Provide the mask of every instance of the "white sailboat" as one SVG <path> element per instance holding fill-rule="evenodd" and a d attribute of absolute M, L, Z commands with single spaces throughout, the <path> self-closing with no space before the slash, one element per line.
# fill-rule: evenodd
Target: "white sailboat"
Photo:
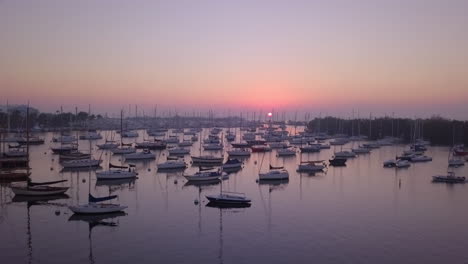
<path fill-rule="evenodd" d="M 227 174 L 226 172 L 222 172 L 220 169 L 213 171 L 215 169 L 211 168 L 204 170 L 200 168 L 200 171 L 190 175 L 184 175 L 185 178 L 189 181 L 197 182 L 204 181 L 211 181 L 218 180 L 223 177 L 228 175 Z"/>
<path fill-rule="evenodd" d="M 90 193 L 91 187 L 91 175 L 89 172 L 88 183 L 88 203 L 84 204 L 74 205 L 68 207 L 73 213 L 80 214 L 100 214 L 113 213 L 122 211 L 127 208 L 127 206 L 123 206 L 119 204 L 111 204 L 107 203 L 105 204 L 100 202 L 108 201 L 117 198 L 117 195 L 108 196 L 104 197 L 95 197 Z"/>
<path fill-rule="evenodd" d="M 96 172 L 96 176 L 97 180 L 106 180 L 127 179 L 133 179 L 137 177 L 137 173 L 135 171 L 135 165 L 123 166 L 117 166 L 110 163 L 109 164 L 109 170 L 101 171 Z"/>
<path fill-rule="evenodd" d="M 116 195 L 105 197 L 97 198 L 89 194 L 88 203 L 80 205 L 73 206 L 69 206 L 69 208 L 73 213 L 80 214 L 100 214 L 113 213 L 122 211 L 127 208 L 127 206 L 123 206 L 119 204 L 105 204 L 99 202 L 107 201 L 118 197 Z"/>
<path fill-rule="evenodd" d="M 157 169 L 158 171 L 163 170 L 171 170 L 184 169 L 188 166 L 187 165 L 183 160 L 168 160 L 165 162 L 161 163 L 157 165 Z"/>

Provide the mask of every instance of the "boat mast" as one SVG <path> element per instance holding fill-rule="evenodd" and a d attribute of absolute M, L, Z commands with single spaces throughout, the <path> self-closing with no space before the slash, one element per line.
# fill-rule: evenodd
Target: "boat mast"
<path fill-rule="evenodd" d="M 9 103 L 7 99 L 6 111 L 7 113 L 7 137 L 9 136 L 10 130 L 10 122 L 11 124 L 10 118 L 9 107 Z"/>
<path fill-rule="evenodd" d="M 120 144 L 122 148 L 123 142 L 123 136 L 122 138 L 123 132 L 123 110 L 121 110 L 120 115 L 120 139 L 121 143 L 120 141 L 121 144 Z"/>
<path fill-rule="evenodd" d="M 26 162 L 27 168 L 27 182 L 30 183 L 31 182 L 30 173 L 29 160 L 30 162 L 29 151 L 29 101 L 27 106 L 26 113 L 26 150 L 27 164 Z M 29 188 L 29 183 L 28 185 Z"/>

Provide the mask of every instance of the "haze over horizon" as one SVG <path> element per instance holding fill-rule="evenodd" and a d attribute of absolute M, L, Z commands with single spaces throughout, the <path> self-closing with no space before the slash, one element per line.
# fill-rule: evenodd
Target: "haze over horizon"
<path fill-rule="evenodd" d="M 91 105 L 94 113 L 118 113 L 120 109 L 136 104 L 150 116 L 156 104 L 161 111 L 170 109 L 189 112 L 210 109 L 231 112 L 269 110 L 310 112 L 312 117 L 325 113 L 349 117 L 354 109 L 366 118 L 370 112 L 377 116 L 387 115 L 428 117 L 432 115 L 468 120 L 468 37 L 466 33 L 468 2 L 464 1 L 259 1 L 118 1 L 26 1 L 2 0 L 0 4 L 0 33 L 2 37 L 0 48 L 0 71 L 1 103 L 23 104 L 28 101 L 42 111 L 53 112 L 63 106 L 66 111 L 74 111 L 75 106 L 84 111 Z"/>

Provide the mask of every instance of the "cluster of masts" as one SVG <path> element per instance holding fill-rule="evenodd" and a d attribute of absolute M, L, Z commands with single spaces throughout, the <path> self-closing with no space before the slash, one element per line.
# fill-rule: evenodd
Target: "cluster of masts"
<path fill-rule="evenodd" d="M 243 166 L 243 159 L 249 158 L 255 152 L 266 153 L 275 149 L 278 157 L 301 157 L 296 171 L 313 174 L 323 172 L 330 166 L 345 166 L 348 159 L 367 154 L 376 148 L 399 143 L 401 139 L 389 137 L 376 141 L 365 141 L 366 137 L 359 136 L 351 137 L 343 135 L 330 136 L 324 133 L 313 133 L 306 130 L 292 135 L 284 124 L 275 125 L 270 122 L 253 126 L 241 126 L 237 129 L 214 127 L 209 130 L 208 135 L 204 136 L 202 128 L 176 129 L 155 128 L 144 131 L 123 129 L 123 119 L 121 116 L 120 131 L 104 131 L 106 136 L 95 130 L 89 130 L 79 135 L 63 133 L 53 138 L 51 148 L 52 153 L 58 156 L 59 162 L 63 169 L 85 169 L 96 170 L 97 181 L 121 179 L 136 179 L 138 174 L 135 169 L 135 165 L 128 163 L 140 160 L 154 160 L 158 157 L 153 151 L 167 152 L 167 161 L 157 163 L 157 170 L 184 170 L 191 164 L 199 168 L 197 172 L 183 175 L 188 182 L 220 182 L 228 177 L 230 172 L 241 170 Z M 1 160 L 2 167 L 17 167 L 26 168 L 26 173 L 16 172 L 2 173 L 2 179 L 27 179 L 26 184 L 12 184 L 11 189 L 17 195 L 37 196 L 63 194 L 69 187 L 57 187 L 51 186 L 63 181 L 41 182 L 32 182 L 30 178 L 29 165 L 29 146 L 33 144 L 45 144 L 44 140 L 37 137 L 30 137 L 28 125 L 25 137 L 16 137 L 16 142 L 8 135 L 6 140 L 2 140 L 3 144 L 8 143 L 8 151 L 3 151 Z M 423 154 L 429 143 L 421 140 L 415 140 L 408 150 L 394 160 L 384 161 L 384 167 L 406 168 L 410 166 L 410 162 L 427 162 L 433 159 Z M 69 206 L 74 213 L 106 213 L 120 211 L 127 207 L 116 204 L 99 203 L 116 197 L 95 197 L 89 194 L 89 200 L 87 204 Z M 268 171 L 262 171 L 264 154 L 259 167 L 257 181 L 289 181 L 289 171 L 282 166 L 268 165 Z M 222 192 L 222 183 L 220 195 L 210 195 L 206 198 L 212 202 L 225 203 L 250 203 L 250 199 L 241 194 Z M 303 161 L 301 154 L 319 152 L 332 146 L 341 146 L 327 162 L 323 160 Z M 126 166 L 109 164 L 107 170 L 102 170 L 102 155 L 106 152 L 121 156 L 122 162 L 127 162 Z M 451 172 L 447 175 L 433 176 L 433 182 L 465 182 L 465 177 L 456 176 Z M 89 141 L 89 152 L 83 152 L 78 150 L 79 140 Z M 93 155 L 91 142 L 103 139 L 103 143 L 97 144 L 99 159 Z M 462 146 L 456 146 L 452 153 L 458 157 L 467 155 Z M 464 166 L 463 159 L 451 158 L 448 166 Z M 356 142 L 363 142 L 356 147 L 343 150 L 343 145 Z M 195 155 L 190 148 L 197 140 L 199 144 L 199 153 Z M 116 134 L 120 134 L 120 141 L 115 140 Z M 190 154 L 190 161 L 182 160 Z M 26 151 L 20 150 L 25 145 Z M 202 149 L 206 152 L 211 154 L 203 154 Z M 141 137 L 144 141 L 136 141 Z"/>

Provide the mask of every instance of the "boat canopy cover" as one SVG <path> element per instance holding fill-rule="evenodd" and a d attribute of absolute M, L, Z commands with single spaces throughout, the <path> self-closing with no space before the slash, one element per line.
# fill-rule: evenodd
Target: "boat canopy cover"
<path fill-rule="evenodd" d="M 234 164 L 241 163 L 238 159 L 230 159 L 224 164 Z"/>
<path fill-rule="evenodd" d="M 133 143 L 122 143 L 122 146 L 132 146 Z"/>
<path fill-rule="evenodd" d="M 205 171 L 212 170 L 215 168 L 213 167 L 201 167 L 200 165 L 199 170 L 200 171 Z"/>
<path fill-rule="evenodd" d="M 93 203 L 105 201 L 117 198 L 117 195 L 115 195 L 104 197 L 95 197 L 90 194 L 89 195 L 89 199 L 88 197 L 89 202 L 92 202 Z"/>
<path fill-rule="evenodd" d="M 58 181 L 41 182 L 34 182 L 28 181 L 28 185 L 31 186 L 33 186 L 48 185 L 64 182 L 68 181 L 66 180 L 60 180 Z"/>
<path fill-rule="evenodd" d="M 279 167 L 275 167 L 270 165 L 270 167 L 269 165 L 270 169 L 282 169 L 285 167 L 283 166 Z"/>
<path fill-rule="evenodd" d="M 126 166 L 122 166 L 114 165 L 110 163 L 109 164 L 109 168 L 118 168 L 125 169 L 129 167 Z"/>

